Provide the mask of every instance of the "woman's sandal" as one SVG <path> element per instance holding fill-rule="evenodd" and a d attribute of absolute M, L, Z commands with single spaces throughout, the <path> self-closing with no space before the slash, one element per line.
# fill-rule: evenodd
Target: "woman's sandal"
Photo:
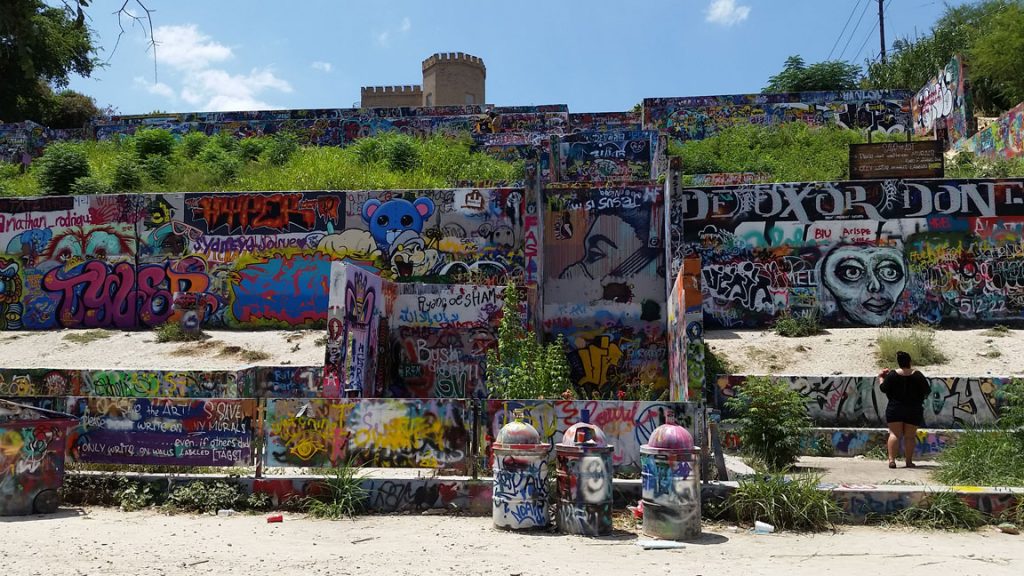
<path fill-rule="evenodd" d="M 894 469 L 897 467 L 895 462 L 894 461 L 890 461 L 888 466 L 890 469 Z"/>
<path fill-rule="evenodd" d="M 912 462 L 906 464 L 906 468 L 917 468 L 917 467 L 916 463 L 912 463 Z M 896 466 L 890 466 L 894 468 Z"/>

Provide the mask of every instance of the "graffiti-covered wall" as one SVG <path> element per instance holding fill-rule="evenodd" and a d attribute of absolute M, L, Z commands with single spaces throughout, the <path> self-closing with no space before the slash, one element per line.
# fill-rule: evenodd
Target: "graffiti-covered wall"
<path fill-rule="evenodd" d="M 710 327 L 768 326 L 781 314 L 814 311 L 828 324 L 878 326 L 890 323 L 973 324 L 1024 320 L 1024 294 L 1018 286 L 1024 273 L 1024 244 L 1020 241 L 1024 219 L 1024 180 L 888 180 L 874 181 L 777 184 L 737 187 L 676 189 L 672 197 L 673 266 L 679 266 L 686 255 L 701 258 L 704 322 Z"/>
<path fill-rule="evenodd" d="M 877 376 L 777 376 L 803 397 L 809 415 L 817 426 L 829 426 L 886 427 L 885 412 L 888 397 L 878 389 Z M 924 403 L 925 428 L 950 428 L 993 425 L 999 416 L 1003 403 L 998 391 L 1011 382 L 1011 378 L 993 377 L 928 377 L 931 393 Z M 735 395 L 735 389 L 743 384 L 746 376 L 720 376 L 718 380 L 716 404 L 724 410 L 723 416 L 728 418 L 729 412 L 725 404 L 726 399 Z"/>
<path fill-rule="evenodd" d="M 974 114 L 972 97 L 967 79 L 967 68 L 961 55 L 954 55 L 950 62 L 913 97 L 911 105 L 914 135 L 931 136 L 940 128 L 945 131 L 945 140 L 950 143 L 954 143 L 973 133 Z"/>
<path fill-rule="evenodd" d="M 727 127 L 746 124 L 769 125 L 797 121 L 817 126 L 831 125 L 849 129 L 879 131 L 889 133 L 903 133 L 911 129 L 910 92 L 894 90 L 869 90 L 863 91 L 790 93 L 786 94 L 757 94 L 668 98 L 648 98 L 643 101 L 643 125 L 645 130 L 663 130 L 677 140 L 704 139 Z"/>
<path fill-rule="evenodd" d="M 549 339 L 563 335 L 569 347 L 572 378 L 587 395 L 607 398 L 633 385 L 650 384 L 657 391 L 667 390 L 666 293 L 664 246 L 664 194 L 660 187 L 601 187 L 597 184 L 578 187 L 551 187 L 544 190 L 545 206 L 543 304 L 544 331 Z"/>
<path fill-rule="evenodd" d="M 469 417 L 466 400 L 441 399 L 431 400 L 363 399 L 356 401 L 321 399 L 294 400 L 278 399 L 267 402 L 265 462 L 267 466 L 330 467 L 343 464 L 400 467 L 425 467 L 466 470 L 469 462 Z"/>
<path fill-rule="evenodd" d="M 382 278 L 355 265 L 334 261 L 331 270 L 327 332 L 328 336 L 325 349 L 324 381 L 322 391 L 323 397 L 358 396 L 372 397 L 376 386 L 376 366 L 379 354 L 378 330 L 385 313 L 385 298 Z"/>
<path fill-rule="evenodd" d="M 1021 103 L 1001 116 L 993 123 L 957 144 L 958 150 L 970 152 L 988 157 L 1014 158 L 1024 155 L 1024 103 Z"/>
<path fill-rule="evenodd" d="M 205 325 L 215 327 L 302 327 L 326 321 L 330 262 L 348 259 L 395 281 L 449 282 L 471 274 L 476 282 L 500 284 L 510 279 L 526 279 L 528 264 L 536 275 L 537 264 L 524 254 L 525 237 L 529 231 L 524 192 L 520 189 L 463 189 L 420 191 L 207 193 L 0 199 L 0 329 L 113 328 L 130 329 L 157 326 L 172 317 L 174 293 L 192 293 L 204 310 Z"/>
<path fill-rule="evenodd" d="M 565 136 L 552 138 L 551 145 L 552 182 L 639 182 L 657 180 L 659 166 L 664 163 L 664 151 L 659 142 L 658 131 L 631 131 L 610 130 L 580 132 Z"/>

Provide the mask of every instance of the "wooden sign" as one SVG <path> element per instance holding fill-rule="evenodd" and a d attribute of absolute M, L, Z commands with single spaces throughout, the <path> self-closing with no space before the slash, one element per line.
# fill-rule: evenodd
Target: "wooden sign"
<path fill-rule="evenodd" d="M 937 140 L 927 141 L 893 142 L 850 145 L 849 152 L 850 180 L 899 178 L 944 178 L 944 159 L 942 142 Z"/>

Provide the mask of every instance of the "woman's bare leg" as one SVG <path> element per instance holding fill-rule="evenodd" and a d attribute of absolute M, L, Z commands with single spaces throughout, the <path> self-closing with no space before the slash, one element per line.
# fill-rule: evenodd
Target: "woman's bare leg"
<path fill-rule="evenodd" d="M 913 462 L 913 458 L 916 446 L 917 437 L 916 435 L 918 427 L 910 424 L 904 423 L 903 426 L 903 443 L 905 460 L 907 465 L 911 465 Z"/>
<path fill-rule="evenodd" d="M 904 424 L 901 422 L 893 422 L 888 423 L 889 435 L 887 441 L 887 448 L 889 463 L 894 464 L 898 455 L 899 445 L 899 437 L 903 432 Z"/>

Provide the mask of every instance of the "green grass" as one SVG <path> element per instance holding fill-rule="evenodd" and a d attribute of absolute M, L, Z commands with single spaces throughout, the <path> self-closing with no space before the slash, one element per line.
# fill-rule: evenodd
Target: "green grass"
<path fill-rule="evenodd" d="M 823 330 L 817 314 L 812 312 L 812 313 L 794 315 L 786 314 L 778 318 L 773 326 L 773 330 L 779 335 L 785 337 L 807 337 L 821 334 Z"/>
<path fill-rule="evenodd" d="M 185 331 L 180 324 L 173 322 L 169 322 L 157 327 L 154 331 L 156 335 L 156 340 L 158 343 L 179 342 L 188 342 L 197 341 L 209 338 L 209 336 L 203 332 L 191 333 Z"/>
<path fill-rule="evenodd" d="M 984 335 L 992 337 L 1003 337 L 1011 335 L 1011 330 L 1007 326 L 1001 325 L 997 325 L 981 333 Z"/>
<path fill-rule="evenodd" d="M 910 355 L 915 365 L 922 366 L 936 365 L 946 362 L 947 358 L 935 343 L 934 330 L 928 327 L 916 326 L 909 329 L 893 329 L 881 331 L 877 338 L 877 348 L 876 355 L 879 366 L 891 368 L 896 365 L 896 352 L 905 351 Z"/>
<path fill-rule="evenodd" d="M 451 187 L 462 181 L 479 182 L 513 182 L 523 178 L 523 163 L 507 163 L 471 150 L 472 140 L 438 135 L 423 139 L 387 134 L 359 141 L 401 142 L 399 148 L 409 155 L 397 161 L 393 158 L 370 158 L 359 154 L 355 147 L 301 147 L 280 166 L 264 155 L 254 160 L 240 149 L 188 157 L 179 141 L 170 157 L 166 176 L 163 180 L 147 175 L 140 190 L 146 192 L 172 192 L 355 189 L 406 189 Z M 81 146 L 89 161 L 91 175 L 109 184 L 113 181 L 119 160 L 135 151 L 134 138 L 125 138 L 119 141 L 85 142 Z M 0 172 L 0 194 L 11 196 L 34 196 L 41 193 L 34 169 L 25 174 L 7 169 Z M 225 161 L 237 168 L 237 173 L 231 178 L 231 170 L 224 171 Z M 206 151 L 217 146 L 216 139 L 206 139 Z"/>
<path fill-rule="evenodd" d="M 783 474 L 775 474 L 740 481 L 736 490 L 731 494 L 726 503 L 726 510 L 731 511 L 739 522 L 752 525 L 757 520 L 773 525 L 778 530 L 809 531 L 820 531 L 834 529 L 835 523 L 842 519 L 843 513 L 830 492 L 818 489 L 821 476 L 809 475 L 799 475 L 787 479 Z"/>
<path fill-rule="evenodd" d="M 317 518 L 336 520 L 341 518 L 354 516 L 364 511 L 368 494 L 362 485 L 362 476 L 359 472 L 359 468 L 349 465 L 344 465 L 330 471 L 317 485 L 317 489 L 314 495 L 308 496 L 303 500 L 303 509 L 310 515 Z"/>
<path fill-rule="evenodd" d="M 75 331 L 64 335 L 63 340 L 79 344 L 87 344 L 92 342 L 109 338 L 114 335 L 114 332 L 100 329 L 95 330 Z"/>
<path fill-rule="evenodd" d="M 887 460 L 888 456 L 887 450 L 885 446 L 874 446 L 864 453 L 865 459 L 876 460 Z"/>
<path fill-rule="evenodd" d="M 926 495 L 920 502 L 884 519 L 886 524 L 928 529 L 956 531 L 973 530 L 987 523 L 987 518 L 979 511 L 969 506 L 954 492 L 937 492 Z"/>
<path fill-rule="evenodd" d="M 937 461 L 941 466 L 934 474 L 936 480 L 946 485 L 1013 486 L 1024 486 L 1024 444 L 1008 430 L 988 430 L 966 429 L 959 436 L 954 444 L 945 448 L 937 457 Z"/>

